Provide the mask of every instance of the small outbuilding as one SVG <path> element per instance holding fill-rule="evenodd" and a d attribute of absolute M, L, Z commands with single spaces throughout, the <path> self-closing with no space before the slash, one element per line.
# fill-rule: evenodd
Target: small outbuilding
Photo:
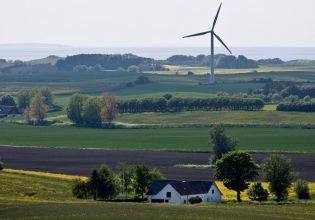
<path fill-rule="evenodd" d="M 162 203 L 185 204 L 190 204 L 189 200 L 193 197 L 200 197 L 203 203 L 220 203 L 221 201 L 222 193 L 219 189 L 214 181 L 192 181 L 170 180 L 157 180 L 153 182 L 153 183 L 147 194 L 148 198 L 148 202 L 153 203 Z"/>

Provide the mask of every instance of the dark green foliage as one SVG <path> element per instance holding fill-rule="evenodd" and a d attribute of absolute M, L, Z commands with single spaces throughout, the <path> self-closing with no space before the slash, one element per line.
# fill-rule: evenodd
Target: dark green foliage
<path fill-rule="evenodd" d="M 215 125 L 210 131 L 210 142 L 213 146 L 213 155 L 212 160 L 214 163 L 218 160 L 221 159 L 222 155 L 228 152 L 233 151 L 234 151 L 237 145 L 237 141 L 234 138 L 227 135 L 224 126 L 220 124 L 221 125 Z"/>
<path fill-rule="evenodd" d="M 135 168 L 134 174 L 135 176 L 135 184 L 134 186 L 136 194 L 142 198 L 143 199 L 145 194 L 146 194 L 152 184 L 153 180 L 160 179 L 164 178 L 163 177 L 159 170 L 155 169 L 150 170 L 147 166 L 143 165 L 137 165 Z"/>
<path fill-rule="evenodd" d="M 16 104 L 15 101 L 12 96 L 8 95 L 7 95 L 0 97 L 1 98 L 0 101 L 0 105 L 9 106 L 14 106 L 15 108 Z"/>
<path fill-rule="evenodd" d="M 198 196 L 194 197 L 189 198 L 189 202 L 192 204 L 198 204 L 202 202 L 202 199 Z"/>
<path fill-rule="evenodd" d="M 222 54 L 218 54 L 214 56 L 215 62 L 215 67 L 218 68 L 231 68 L 235 69 L 240 68 L 258 68 L 258 64 L 256 61 L 248 59 L 244 56 L 234 57 L 236 56 L 227 56 Z M 195 56 L 176 55 L 168 58 L 164 63 L 169 65 L 198 66 L 209 66 L 210 64 L 210 56 L 201 55 Z"/>
<path fill-rule="evenodd" d="M 278 64 L 282 64 L 285 62 L 283 61 L 279 58 L 274 58 L 272 59 L 262 59 L 258 60 L 258 64 L 261 65 L 268 65 L 272 64 L 270 65 Z"/>
<path fill-rule="evenodd" d="M 260 99 L 256 99 L 227 97 L 205 98 L 178 98 L 174 97 L 167 100 L 164 98 L 155 98 L 137 99 L 120 101 L 118 104 L 118 108 L 119 112 L 124 113 L 131 113 L 154 112 L 163 112 L 167 111 L 171 112 L 192 111 L 204 110 L 206 111 L 213 110 L 217 111 L 222 110 L 245 110 L 250 111 L 259 110 L 264 107 L 264 102 Z"/>
<path fill-rule="evenodd" d="M 216 162 L 216 176 L 218 180 L 223 181 L 224 185 L 229 189 L 237 192 L 237 201 L 241 203 L 241 192 L 247 189 L 249 185 L 249 181 L 251 181 L 258 175 L 258 171 L 259 167 L 252 158 L 250 154 L 243 152 L 234 151 L 223 155 L 221 159 Z"/>
<path fill-rule="evenodd" d="M 298 102 L 294 103 L 280 103 L 277 107 L 277 111 L 283 111 L 300 112 L 315 112 L 315 102 Z"/>
<path fill-rule="evenodd" d="M 162 96 L 167 100 L 169 100 L 174 96 L 172 94 L 166 94 Z"/>
<path fill-rule="evenodd" d="M 56 67 L 60 70 L 72 71 L 74 67 L 81 65 L 84 65 L 88 67 L 99 65 L 103 68 L 109 70 L 114 70 L 118 68 L 122 68 L 127 69 L 128 67 L 133 65 L 138 66 L 141 64 L 144 64 L 149 65 L 154 64 L 154 60 L 149 58 L 144 58 L 136 56 L 131 54 L 119 55 L 112 55 L 92 54 L 83 54 L 79 55 L 69 56 L 64 59 L 60 59 L 56 64 Z"/>
<path fill-rule="evenodd" d="M 97 170 L 93 170 L 89 179 L 88 184 L 89 192 L 93 197 L 94 200 L 97 200 L 98 196 L 98 190 L 100 186 L 100 178 L 98 173 Z"/>
<path fill-rule="evenodd" d="M 118 163 L 118 168 L 119 174 L 118 174 L 121 181 L 121 191 L 125 198 L 126 199 L 128 198 L 128 194 L 133 191 L 132 182 L 134 178 L 134 168 L 125 164 L 120 163 L 119 165 Z"/>
<path fill-rule="evenodd" d="M 309 187 L 307 182 L 303 180 L 298 180 L 294 185 L 294 190 L 298 199 L 302 199 L 306 200 L 311 198 L 310 196 L 310 192 Z"/>
<path fill-rule="evenodd" d="M 79 125 L 84 123 L 83 116 L 83 109 L 84 103 L 86 99 L 85 97 L 79 94 L 73 94 L 75 95 L 71 96 L 67 110 L 67 117 L 73 122 Z"/>
<path fill-rule="evenodd" d="M 117 187 L 115 181 L 115 177 L 113 173 L 108 166 L 102 164 L 98 172 L 99 179 L 98 192 L 98 197 L 104 200 L 109 200 L 116 196 L 118 192 Z"/>
<path fill-rule="evenodd" d="M 235 69 L 257 68 L 259 67 L 257 62 L 253 60 L 248 59 L 244 56 L 240 56 L 236 57 L 234 56 L 230 56 L 220 55 L 216 62 L 216 68 L 228 68 L 232 69 L 237 68 Z"/>
<path fill-rule="evenodd" d="M 1 160 L 0 163 L 0 171 L 4 169 L 4 164 Z"/>
<path fill-rule="evenodd" d="M 99 103 L 97 98 L 91 98 L 84 104 L 83 108 L 83 112 L 82 114 L 84 123 L 88 126 L 95 127 L 100 127 L 102 123 L 102 119 L 100 114 L 101 110 Z"/>
<path fill-rule="evenodd" d="M 269 195 L 268 190 L 263 188 L 262 184 L 259 182 L 255 183 L 254 183 L 249 189 L 247 193 L 250 199 L 254 201 L 265 201 L 267 200 Z"/>
<path fill-rule="evenodd" d="M 89 183 L 85 181 L 79 179 L 75 181 L 74 182 L 72 188 L 72 193 L 76 198 L 81 199 L 86 199 L 88 198 L 89 190 Z"/>
<path fill-rule="evenodd" d="M 20 91 L 17 96 L 18 108 L 22 108 L 23 109 L 27 108 L 30 104 L 31 103 L 31 99 L 33 95 L 31 90 L 22 90 L 24 91 Z"/>
<path fill-rule="evenodd" d="M 266 159 L 263 166 L 266 180 L 269 182 L 269 188 L 270 192 L 274 194 L 276 197 L 277 201 L 279 201 L 287 199 L 288 195 L 288 189 L 291 185 L 292 181 L 291 162 L 289 159 L 284 156 L 280 155 L 273 155 Z"/>
<path fill-rule="evenodd" d="M 148 77 L 146 76 L 139 76 L 135 82 L 133 83 L 136 85 L 138 85 L 150 83 L 150 81 Z"/>
<path fill-rule="evenodd" d="M 24 109 L 28 107 L 31 103 L 32 98 L 37 94 L 41 96 L 43 99 L 44 104 L 48 105 L 50 108 L 54 108 L 56 107 L 53 102 L 54 98 L 54 97 L 51 90 L 49 88 L 45 87 L 38 89 L 26 90 L 20 91 L 17 96 L 18 107 Z"/>
<path fill-rule="evenodd" d="M 135 167 L 135 191 L 143 200 L 144 196 L 144 195 L 148 190 L 152 182 L 152 178 L 151 177 L 149 168 L 143 165 L 139 165 Z"/>
<path fill-rule="evenodd" d="M 38 94 L 43 97 L 43 100 L 44 104 L 49 105 L 47 106 L 52 106 L 53 104 L 53 100 L 54 98 L 52 92 L 49 88 L 45 87 L 46 88 L 41 88 L 38 90 Z"/>

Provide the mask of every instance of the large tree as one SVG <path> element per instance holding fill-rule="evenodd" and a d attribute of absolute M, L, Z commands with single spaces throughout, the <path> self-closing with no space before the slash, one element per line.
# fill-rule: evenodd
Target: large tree
<path fill-rule="evenodd" d="M 98 172 L 99 176 L 100 183 L 99 181 L 98 195 L 101 199 L 108 200 L 112 199 L 118 192 L 116 184 L 115 176 L 111 170 L 107 165 L 104 164 L 102 164 Z"/>
<path fill-rule="evenodd" d="M 36 94 L 32 99 L 31 104 L 29 108 L 29 116 L 34 120 L 34 124 L 41 124 L 46 116 L 48 111 L 49 110 L 47 105 L 44 102 L 42 97 L 38 94 Z"/>
<path fill-rule="evenodd" d="M 216 176 L 219 180 L 223 181 L 224 185 L 229 189 L 237 192 L 237 201 L 241 203 L 241 192 L 249 188 L 249 181 L 252 181 L 258 174 L 259 165 L 255 163 L 250 154 L 243 152 L 234 151 L 223 155 L 221 159 L 216 162 Z"/>
<path fill-rule="evenodd" d="M 83 109 L 83 119 L 85 124 L 92 127 L 100 127 L 102 123 L 102 121 L 100 111 L 100 106 L 97 98 L 91 98 L 84 104 Z"/>
<path fill-rule="evenodd" d="M 83 119 L 83 108 L 86 97 L 83 96 L 79 94 L 75 94 L 70 97 L 70 99 L 69 104 L 67 108 L 67 115 L 70 120 L 75 123 L 81 125 L 79 124 L 83 124 L 84 120 Z"/>
<path fill-rule="evenodd" d="M 279 155 L 271 155 L 270 157 L 266 159 L 264 163 L 263 168 L 265 175 L 266 180 L 269 182 L 269 188 L 270 192 L 276 196 L 277 201 L 279 201 L 287 199 L 288 193 L 288 189 L 291 185 L 293 176 L 291 170 L 291 161 L 287 158 L 285 156 Z"/>
<path fill-rule="evenodd" d="M 210 130 L 210 142 L 213 146 L 213 153 L 212 160 L 214 163 L 218 160 L 221 159 L 222 155 L 228 152 L 233 151 L 234 151 L 237 145 L 237 143 L 236 139 L 226 134 L 226 131 L 223 125 L 221 124 L 217 125 L 216 125 L 211 129 Z"/>
<path fill-rule="evenodd" d="M 117 106 L 117 100 L 113 94 L 109 93 L 103 93 L 102 97 L 101 98 L 101 114 L 102 120 L 104 123 L 108 123 L 111 124 L 111 123 L 117 116 L 118 111 Z"/>

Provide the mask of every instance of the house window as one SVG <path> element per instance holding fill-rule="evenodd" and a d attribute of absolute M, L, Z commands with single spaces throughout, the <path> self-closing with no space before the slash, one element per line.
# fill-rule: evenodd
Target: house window
<path fill-rule="evenodd" d="M 167 198 L 171 198 L 171 192 L 167 192 L 166 195 Z"/>
<path fill-rule="evenodd" d="M 214 192 L 216 191 L 212 190 L 212 194 L 216 193 Z"/>

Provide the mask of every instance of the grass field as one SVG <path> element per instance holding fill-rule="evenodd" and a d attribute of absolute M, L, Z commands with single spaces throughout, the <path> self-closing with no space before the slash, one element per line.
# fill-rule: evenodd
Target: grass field
<path fill-rule="evenodd" d="M 154 150 L 177 151 L 209 151 L 212 149 L 208 143 L 209 136 L 207 128 L 174 128 L 152 129 L 113 129 L 109 130 L 103 129 L 78 128 L 67 126 L 54 126 L 46 127 L 21 125 L 5 123 L 0 123 L 0 144 L 5 145 L 30 146 L 61 147 L 100 148 L 117 149 L 140 150 Z M 268 152 L 274 151 L 293 152 L 315 152 L 315 137 L 313 129 L 297 129 L 275 128 L 229 128 L 226 130 L 240 140 L 238 149 L 242 150 Z"/>
<path fill-rule="evenodd" d="M 172 220 L 181 219 L 273 219 L 314 219 L 315 215 L 314 209 L 315 207 L 314 203 L 302 204 L 272 205 L 256 205 L 247 203 L 239 204 L 232 203 L 228 204 L 208 205 L 204 204 L 196 205 L 169 205 L 165 204 L 125 203 L 95 202 L 91 200 L 77 200 L 71 194 L 71 181 L 78 177 L 33 172 L 9 170 L 5 170 L 0 173 L 0 219 L 95 219 L 168 219 Z M 226 189 L 220 182 L 219 186 L 224 195 L 224 199 L 229 200 L 230 196 L 234 201 L 235 193 Z M 311 192 L 314 196 L 315 184 L 310 183 Z M 293 195 L 291 192 L 290 196 L 293 200 Z M 246 200 L 245 192 L 243 198 Z"/>
<path fill-rule="evenodd" d="M 279 112 L 273 111 L 269 110 L 263 111 L 196 111 L 192 112 L 170 113 L 154 113 L 132 114 L 124 114 L 118 117 L 117 121 L 122 122 L 134 124 L 179 124 L 183 123 L 190 124 L 208 124 L 213 123 L 236 124 L 293 124 L 297 125 L 302 124 L 315 124 L 315 113 L 287 112 Z"/>

